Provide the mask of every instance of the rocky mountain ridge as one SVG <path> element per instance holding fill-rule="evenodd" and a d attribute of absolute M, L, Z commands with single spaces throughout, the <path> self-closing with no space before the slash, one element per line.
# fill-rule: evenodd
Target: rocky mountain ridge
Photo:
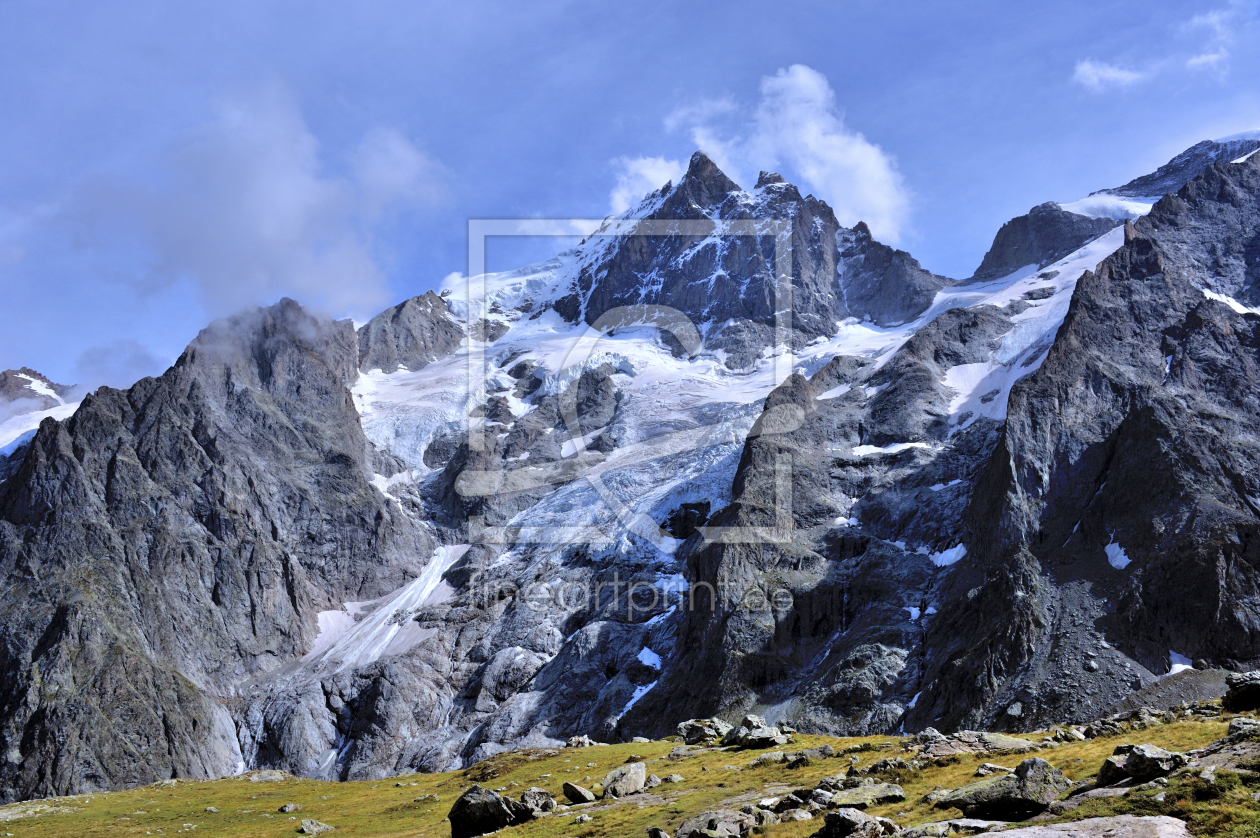
<path fill-rule="evenodd" d="M 554 261 L 482 279 L 488 298 L 468 298 L 457 283 L 390 308 L 359 329 L 308 313 L 291 300 L 211 324 L 163 376 L 90 394 L 70 417 L 48 418 L 0 459 L 0 564 L 9 619 L 1 629 L 0 798 L 12 799 L 267 767 L 333 780 L 462 766 L 513 747 L 551 745 L 579 733 L 610 741 L 660 732 L 661 720 L 755 712 L 805 731 L 847 735 L 960 726 L 1015 731 L 1090 718 L 1178 666 L 1254 666 L 1260 605 L 1250 535 L 1257 519 L 1255 345 L 1260 162 L 1205 162 L 1145 217 L 1124 226 L 1045 204 L 1002 228 L 976 276 L 963 283 L 934 275 L 770 172 L 745 192 L 699 153 L 684 176 Z M 790 240 L 791 263 L 779 264 L 777 229 Z M 659 232 L 678 220 L 692 224 L 685 235 Z"/>

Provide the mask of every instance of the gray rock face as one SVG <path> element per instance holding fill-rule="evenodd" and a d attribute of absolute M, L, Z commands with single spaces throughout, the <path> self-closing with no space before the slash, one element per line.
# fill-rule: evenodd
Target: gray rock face
<path fill-rule="evenodd" d="M 1099 648 L 1099 635 L 1076 627 L 1094 618 L 1111 643 L 1139 665 L 1079 676 L 1116 693 L 1141 687 L 1170 666 L 1168 648 L 1226 669 L 1249 669 L 1260 650 L 1260 637 L 1251 618 L 1260 578 L 1244 547 L 1257 515 L 1252 500 L 1253 448 L 1260 443 L 1256 392 L 1257 358 L 1251 342 L 1256 321 L 1204 292 L 1251 300 L 1260 290 L 1256 268 L 1245 257 L 1260 225 L 1260 166 L 1254 158 L 1246 164 L 1213 165 L 1126 230 L 1126 244 L 1077 283 L 1071 309 L 1043 365 L 1012 391 L 1001 442 L 980 478 L 966 517 L 972 536 L 968 565 L 949 583 L 948 604 L 926 640 L 933 649 L 925 677 L 937 683 L 910 714 L 911 725 L 937 717 L 947 726 L 1000 726 L 1087 718 L 1081 691 L 1062 682 L 1072 656 Z M 962 651 L 981 636 L 991 639 L 981 655 Z M 1100 656 L 1097 663 L 1114 666 L 1115 656 Z M 1004 713 L 1018 702 L 1021 716 Z"/>
<path fill-rule="evenodd" d="M 1034 207 L 1027 214 L 1013 219 L 1002 226 L 972 279 L 978 281 L 1000 277 L 1032 264 L 1040 268 L 1055 262 L 1124 222 L 1116 219 L 1089 217 L 1065 211 L 1053 202 Z"/>
<path fill-rule="evenodd" d="M 362 779 L 468 765 L 512 747 L 627 741 L 697 717 L 694 742 L 725 736 L 725 724 L 753 713 L 744 729 L 864 734 L 926 728 L 1024 730 L 1092 719 L 1181 660 L 1245 670 L 1260 665 L 1254 525 L 1260 514 L 1259 321 L 1257 163 L 1212 165 L 1142 220 L 996 292 L 953 285 L 836 223 L 825 206 L 770 175 L 743 193 L 701 156 L 680 184 L 648 198 L 645 214 L 702 221 L 789 219 L 793 233 L 794 335 L 775 348 L 772 256 L 754 236 L 718 247 L 709 237 L 598 237 L 500 287 L 484 323 L 436 297 L 408 301 L 360 332 L 307 314 L 291 301 L 212 325 L 164 376 L 92 395 L 71 421 L 46 423 L 0 476 L 0 571 L 4 576 L 0 701 L 0 797 L 7 799 L 271 767 L 307 777 Z M 669 339 L 618 319 L 599 354 L 560 369 L 555 335 L 629 302 L 681 307 L 704 331 Z M 487 382 L 470 406 L 442 363 L 373 404 L 358 371 L 420 365 L 451 348 L 458 332 L 486 346 Z M 1005 750 L 981 734 L 934 735 L 924 749 Z"/>
<path fill-rule="evenodd" d="M 242 759 L 234 722 L 218 698 L 239 682 L 301 655 L 317 633 L 316 614 L 332 601 L 371 599 L 398 587 L 418 571 L 413 555 L 431 549 L 428 535 L 369 483 L 368 448 L 346 386 L 356 378 L 357 350 L 351 325 L 320 320 L 289 301 L 215 323 L 200 335 L 163 377 L 143 380 L 126 392 L 103 388 L 86 398 L 74 417 L 64 423 L 46 422 L 26 449 L 16 473 L 0 487 L 0 572 L 6 580 L 6 627 L 0 652 L 4 672 L 0 742 L 9 757 L 0 768 L 0 800 L 143 784 L 168 776 L 214 777 L 234 773 Z"/>
<path fill-rule="evenodd" d="M 391 374 L 401 367 L 414 371 L 422 369 L 429 364 L 449 355 L 459 347 L 464 338 L 464 330 L 450 315 L 445 301 L 431 291 L 387 309 L 374 317 L 358 331 L 359 358 L 357 365 L 365 371 L 378 370 Z"/>
<path fill-rule="evenodd" d="M 1062 773 L 1041 758 L 1030 758 L 1020 763 L 1011 774 L 990 778 L 955 790 L 935 804 L 938 808 L 960 808 L 966 817 L 996 820 L 1024 820 L 1043 811 L 1072 785 Z"/>
<path fill-rule="evenodd" d="M 1202 141 L 1176 156 L 1153 173 L 1139 177 L 1117 188 L 1101 190 L 1102 193 L 1128 197 L 1157 197 L 1176 192 L 1187 183 L 1200 175 L 1210 166 L 1217 163 L 1227 164 L 1260 148 L 1260 138 L 1230 140 L 1225 142 Z"/>
<path fill-rule="evenodd" d="M 907 253 L 874 241 L 869 229 L 862 221 L 851 230 L 841 230 L 838 237 L 840 282 L 844 301 L 852 315 L 859 318 L 868 318 L 880 325 L 898 324 L 912 320 L 927 309 L 940 289 L 952 284 L 952 280 L 930 273 Z"/>

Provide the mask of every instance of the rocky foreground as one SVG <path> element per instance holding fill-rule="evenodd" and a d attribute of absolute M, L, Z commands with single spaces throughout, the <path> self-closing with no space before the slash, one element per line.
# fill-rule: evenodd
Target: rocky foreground
<path fill-rule="evenodd" d="M 1064 726 L 1026 736 L 967 731 L 946 735 L 930 729 L 910 737 L 833 738 L 805 735 L 749 715 L 736 726 L 714 718 L 679 723 L 677 736 L 605 746 L 578 735 L 566 747 L 505 753 L 458 772 L 401 775 L 389 781 L 334 783 L 302 779 L 272 769 L 216 781 L 169 780 L 128 791 L 45 799 L 0 808 L 0 835 L 165 835 L 207 831 L 227 836 L 312 834 L 470 838 L 489 833 L 513 838 L 646 835 L 655 838 L 768 835 L 798 838 L 942 838 L 1001 831 L 1020 838 L 1180 838 L 1192 835 L 1252 835 L 1260 825 L 1260 722 L 1252 709 L 1235 715 L 1216 701 L 1185 704 L 1163 712 L 1140 708 L 1081 726 Z M 1260 680 L 1238 676 L 1225 707 L 1243 705 Z"/>

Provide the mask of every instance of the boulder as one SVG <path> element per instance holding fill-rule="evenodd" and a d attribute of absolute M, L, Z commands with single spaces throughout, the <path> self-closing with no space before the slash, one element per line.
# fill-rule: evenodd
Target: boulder
<path fill-rule="evenodd" d="M 1253 718 L 1239 716 L 1230 721 L 1227 733 L 1230 736 L 1237 736 L 1245 734 L 1260 733 L 1260 720 Z"/>
<path fill-rule="evenodd" d="M 334 831 L 335 827 L 313 819 L 304 819 L 298 832 L 307 835 L 315 835 Z"/>
<path fill-rule="evenodd" d="M 302 808 L 300 804 L 287 803 L 278 808 L 278 812 L 286 814 L 298 811 Z"/>
<path fill-rule="evenodd" d="M 813 815 L 810 811 L 803 809 L 794 809 L 780 814 L 780 821 L 786 823 L 813 819 Z"/>
<path fill-rule="evenodd" d="M 749 729 L 738 744 L 749 749 L 774 747 L 787 744 L 792 740 L 789 736 L 780 732 L 778 728 L 770 727 Z"/>
<path fill-rule="evenodd" d="M 1189 758 L 1184 754 L 1173 752 L 1148 744 L 1134 746 L 1130 745 L 1120 745 L 1099 769 L 1097 780 L 1097 786 L 1109 786 L 1130 780 L 1139 783 L 1165 776 L 1189 763 Z"/>
<path fill-rule="evenodd" d="M 634 762 L 615 768 L 606 775 L 603 784 L 603 797 L 609 797 L 618 798 L 637 793 L 642 791 L 646 782 L 646 765 L 642 762 Z"/>
<path fill-rule="evenodd" d="M 1120 755 L 1113 755 L 1106 759 L 1100 768 L 1096 780 L 1096 785 L 1102 787 L 1114 785 L 1129 780 L 1130 776 L 1125 767 L 1126 756 Z"/>
<path fill-rule="evenodd" d="M 895 784 L 869 782 L 853 788 L 844 788 L 833 791 L 830 805 L 837 807 L 847 807 L 861 810 L 869 807 L 888 803 L 904 801 L 905 797 L 902 787 Z"/>
<path fill-rule="evenodd" d="M 653 826 L 654 827 L 648 827 L 645 831 L 648 837 L 649 838 L 670 838 L 669 833 L 662 828 Z"/>
<path fill-rule="evenodd" d="M 569 801 L 574 804 L 588 803 L 596 801 L 596 796 L 590 791 L 573 783 L 565 781 L 562 787 L 562 792 Z"/>
<path fill-rule="evenodd" d="M 786 757 L 783 751 L 774 751 L 760 755 L 749 764 L 749 768 L 757 768 L 772 764 L 777 764 L 785 762 Z"/>
<path fill-rule="evenodd" d="M 565 747 L 568 748 L 578 748 L 591 747 L 596 744 L 589 736 L 584 735 L 570 737 L 567 741 Z"/>
<path fill-rule="evenodd" d="M 806 799 L 792 793 L 784 796 L 778 799 L 771 808 L 775 812 L 781 814 L 790 810 L 798 809 L 806 805 Z"/>
<path fill-rule="evenodd" d="M 1133 778 L 1139 782 L 1143 782 L 1167 775 L 1173 771 L 1186 765 L 1190 761 L 1184 754 L 1173 752 L 1148 744 L 1134 746 L 1126 758 L 1125 768 Z"/>
<path fill-rule="evenodd" d="M 707 719 L 693 719 L 680 723 L 677 727 L 678 735 L 682 737 L 686 744 L 695 744 L 712 739 L 721 739 L 733 728 L 730 724 L 720 719 L 714 718 Z"/>
<path fill-rule="evenodd" d="M 1088 819 L 1067 823 L 1024 827 L 1001 832 L 1002 838 L 1190 838 L 1191 834 L 1183 821 L 1167 816 L 1140 817 L 1129 815 Z"/>
<path fill-rule="evenodd" d="M 946 736 L 930 726 L 910 739 L 909 746 L 919 746 L 921 755 L 928 757 L 937 757 L 971 753 L 1016 753 L 1037 750 L 1040 746 L 1032 741 L 999 733 L 976 731 L 961 731 Z"/>
<path fill-rule="evenodd" d="M 1012 769 L 996 764 L 986 762 L 981 764 L 976 771 L 974 776 L 981 777 L 985 777 L 997 774 L 1006 774 L 1011 773 Z"/>
<path fill-rule="evenodd" d="M 1233 673 L 1227 676 L 1226 681 L 1227 691 L 1222 700 L 1222 707 L 1226 710 L 1232 712 L 1240 712 L 1251 710 L 1260 709 L 1260 670 L 1243 673 Z"/>
<path fill-rule="evenodd" d="M 905 838 L 950 838 L 950 836 L 970 836 L 990 831 L 999 827 L 1006 826 L 1006 822 L 963 818 L 919 824 L 908 828 L 900 834 Z"/>
<path fill-rule="evenodd" d="M 495 832 L 505 827 L 523 823 L 531 819 L 532 813 L 527 805 L 504 797 L 493 791 L 474 785 L 461 794 L 448 814 L 452 838 L 470 838 Z"/>
<path fill-rule="evenodd" d="M 702 813 L 684 821 L 674 833 L 674 838 L 727 838 L 745 838 L 756 824 L 755 816 L 731 810 L 715 810 Z"/>
<path fill-rule="evenodd" d="M 644 789 L 650 789 L 659 786 L 663 783 L 663 780 L 655 774 L 649 774 L 645 780 Z"/>
<path fill-rule="evenodd" d="M 969 818 L 1004 820 L 1024 820 L 1043 811 L 1072 785 L 1070 781 L 1058 770 L 1041 758 L 1030 758 L 1020 763 L 1011 774 L 992 777 L 955 790 L 934 804 L 939 808 L 958 808 Z"/>
<path fill-rule="evenodd" d="M 531 787 L 521 794 L 520 801 L 535 812 L 553 812 L 557 805 L 554 797 L 548 790 L 536 787 Z"/>
<path fill-rule="evenodd" d="M 843 808 L 825 815 L 823 827 L 813 834 L 810 838 L 882 838 L 886 834 L 884 825 L 878 820 L 858 810 L 850 808 Z"/>
<path fill-rule="evenodd" d="M 663 780 L 668 783 L 680 783 L 684 781 L 684 777 L 682 775 L 675 773 L 671 773 L 666 776 Z"/>

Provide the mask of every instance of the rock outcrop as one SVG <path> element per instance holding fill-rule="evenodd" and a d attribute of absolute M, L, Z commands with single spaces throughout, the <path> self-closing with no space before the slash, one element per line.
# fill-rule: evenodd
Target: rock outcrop
<path fill-rule="evenodd" d="M 1041 758 L 1030 758 L 1020 763 L 1011 774 L 993 777 L 955 790 L 934 804 L 939 808 L 956 808 L 961 810 L 967 818 L 1012 821 L 1024 820 L 1045 811 L 1060 795 L 1067 791 L 1071 784 L 1061 772 Z"/>
<path fill-rule="evenodd" d="M 1002 226 L 973 276 L 972 281 L 981 281 L 1006 275 L 1016 270 L 1030 265 L 1041 268 L 1059 260 L 1106 232 L 1123 223 L 1118 219 L 1089 217 L 1063 210 L 1057 203 L 1049 202 L 1034 207 L 1025 215 L 1012 219 Z"/>

